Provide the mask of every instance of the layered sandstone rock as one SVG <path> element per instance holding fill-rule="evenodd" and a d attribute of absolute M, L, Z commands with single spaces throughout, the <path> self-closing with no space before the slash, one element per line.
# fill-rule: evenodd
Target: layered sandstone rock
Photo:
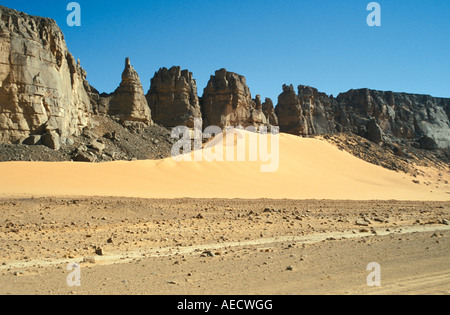
<path fill-rule="evenodd" d="M 311 135 L 328 134 L 338 132 L 349 132 L 366 138 L 376 143 L 388 142 L 401 143 L 408 141 L 412 144 L 416 144 L 425 149 L 441 148 L 450 149 L 450 122 L 449 117 L 450 99 L 438 98 L 422 95 L 377 91 L 368 89 L 352 90 L 341 94 L 336 98 L 319 92 L 314 88 L 302 85 L 298 86 L 298 96 L 292 86 L 284 85 L 276 110 L 281 131 L 297 135 Z"/>
<path fill-rule="evenodd" d="M 124 124 L 130 122 L 139 126 L 152 124 L 151 106 L 156 121 L 167 128 L 182 125 L 193 127 L 193 119 L 203 117 L 205 126 L 236 127 L 279 125 L 281 132 L 304 135 L 328 134 L 338 132 L 350 132 L 364 137 L 376 143 L 388 142 L 402 145 L 406 144 L 430 150 L 438 148 L 450 149 L 450 99 L 421 95 L 378 91 L 366 89 L 351 90 L 335 98 L 308 86 L 299 85 L 297 94 L 293 86 L 284 85 L 275 110 L 272 101 L 267 98 L 263 104 L 259 95 L 252 99 L 245 77 L 224 69 L 218 70 L 208 83 L 200 101 L 197 95 L 197 85 L 190 72 L 176 67 L 170 69 L 162 68 L 154 76 L 150 90 L 146 98 L 139 77 L 127 57 L 121 83 L 114 93 L 100 95 L 86 80 L 86 73 L 67 49 L 63 35 L 54 20 L 31 16 L 0 6 L 0 143 L 44 144 L 56 150 L 63 144 L 73 142 L 72 136 L 81 135 L 93 122 L 91 115 L 96 113 L 118 117 Z"/>
<path fill-rule="evenodd" d="M 123 122 L 136 122 L 143 123 L 148 125 L 152 123 L 151 112 L 146 99 L 140 79 L 137 73 L 130 63 L 130 59 L 126 57 L 125 64 L 125 69 L 122 74 L 122 80 L 119 87 L 111 95 L 104 94 L 100 95 L 98 102 L 99 113 L 105 114 L 119 118 Z"/>
<path fill-rule="evenodd" d="M 310 134 L 309 128 L 309 124 L 303 112 L 300 99 L 294 89 L 293 85 L 283 85 L 283 91 L 278 98 L 278 104 L 275 110 L 277 116 L 279 121 L 280 132 L 293 134 L 294 135 L 306 135 Z"/>
<path fill-rule="evenodd" d="M 152 117 L 155 123 L 159 124 L 165 127 L 187 126 L 194 129 L 194 119 L 201 119 L 202 117 L 197 90 L 197 86 L 196 82 L 193 78 L 193 74 L 187 70 L 182 71 L 180 67 L 172 67 L 171 69 L 161 68 L 154 76 L 151 81 L 151 87 L 146 97 L 152 112 Z"/>
<path fill-rule="evenodd" d="M 298 95 L 292 86 L 283 85 L 283 93 L 280 95 L 276 113 L 279 119 L 280 131 L 305 136 L 310 135 L 334 133 L 336 129 L 334 122 L 334 117 L 333 106 L 335 103 L 334 98 L 328 96 L 324 93 L 320 93 L 317 89 L 307 86 L 302 85 L 298 86 Z"/>
<path fill-rule="evenodd" d="M 337 98 L 338 104 L 336 110 L 336 122 L 342 126 L 343 130 L 358 133 L 365 127 L 369 139 L 375 131 L 375 143 L 379 138 L 377 126 L 381 129 L 383 136 L 395 140 L 400 139 L 417 141 L 419 144 L 424 142 L 423 148 L 430 148 L 434 147 L 450 149 L 450 124 L 448 110 L 450 103 L 450 99 L 433 98 L 432 96 L 412 94 L 388 92 L 365 89 L 359 89 L 340 94 Z"/>
<path fill-rule="evenodd" d="M 249 126 L 253 126 L 256 128 L 267 125 L 267 120 L 262 109 L 261 95 L 256 95 L 256 97 L 253 101 L 253 104 L 251 104 L 255 106 L 250 108 L 250 116 L 248 122 Z"/>
<path fill-rule="evenodd" d="M 308 86 L 300 85 L 298 88 L 298 98 L 308 125 L 307 134 L 327 134 L 334 133 L 336 130 L 334 119 L 333 105 L 335 104 L 334 98 L 320 92 L 315 88 Z"/>
<path fill-rule="evenodd" d="M 215 76 L 211 76 L 202 98 L 202 108 L 204 119 L 204 125 L 214 125 L 223 128 L 240 126 L 245 128 L 251 126 L 257 127 L 266 123 L 262 110 L 256 108 L 256 103 L 252 99 L 249 87 L 247 86 L 245 77 L 235 73 L 229 72 L 224 68 L 215 72 Z"/>
<path fill-rule="evenodd" d="M 52 134 L 54 139 L 61 137 L 62 140 L 72 135 L 78 136 L 84 127 L 88 125 L 90 115 L 92 111 L 91 102 L 85 87 L 89 86 L 85 80 L 85 72 L 75 60 L 68 50 L 62 33 L 55 21 L 51 19 L 32 16 L 0 6 L 0 142 L 7 143 L 19 143 L 31 135 Z"/>
<path fill-rule="evenodd" d="M 262 103 L 262 109 L 267 121 L 267 124 L 271 126 L 278 126 L 279 124 L 277 115 L 275 114 L 275 110 L 273 102 L 270 98 L 266 98 L 264 103 Z"/>

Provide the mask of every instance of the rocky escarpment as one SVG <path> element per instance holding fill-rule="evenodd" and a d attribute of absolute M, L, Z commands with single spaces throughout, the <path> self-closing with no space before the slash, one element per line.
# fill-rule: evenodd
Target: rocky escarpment
<path fill-rule="evenodd" d="M 347 132 L 364 137 L 376 143 L 388 142 L 399 143 L 406 143 L 426 149 L 450 149 L 450 125 L 448 109 L 450 105 L 450 99 L 436 98 L 426 95 L 421 95 L 378 91 L 366 89 L 352 90 L 341 94 L 336 98 L 319 92 L 314 88 L 302 85 L 298 86 L 298 95 L 294 90 L 293 86 L 284 85 L 276 109 L 281 132 L 304 136 L 313 135 L 331 134 L 341 132 Z"/>
<path fill-rule="evenodd" d="M 88 94 L 90 86 L 85 80 L 86 74 L 67 49 L 63 34 L 53 19 L 44 18 L 31 16 L 0 6 L 0 143 L 19 143 L 33 135 L 28 141 L 38 143 L 42 134 L 55 150 L 72 135 L 78 136 L 89 123 L 89 117 L 92 111 L 91 102 Z"/>
<path fill-rule="evenodd" d="M 439 148 L 450 149 L 450 124 L 448 112 L 450 99 L 442 99 L 424 95 L 378 91 L 366 89 L 359 89 L 340 94 L 337 98 L 336 122 L 341 125 L 343 130 L 371 138 L 372 137 L 378 138 L 377 133 L 381 130 L 385 138 L 392 140 L 410 140 L 415 141 L 425 149 L 432 149 Z"/>
<path fill-rule="evenodd" d="M 158 124 L 168 127 L 187 126 L 193 129 L 195 118 L 201 119 L 202 117 L 197 90 L 197 86 L 196 82 L 193 78 L 193 74 L 187 70 L 182 71 L 180 67 L 173 67 L 169 69 L 163 67 L 155 74 L 151 81 L 151 87 L 146 97 L 152 112 L 153 120 Z"/>
<path fill-rule="evenodd" d="M 99 94 L 86 80 L 87 74 L 67 49 L 63 35 L 56 22 L 50 19 L 31 16 L 0 6 L 0 143 L 7 145 L 22 143 L 21 150 L 30 145 L 44 145 L 55 150 L 61 149 L 66 154 L 65 158 L 93 161 L 103 161 L 150 156 L 158 156 L 158 146 L 164 148 L 165 156 L 172 141 L 170 134 L 164 127 L 170 128 L 182 125 L 193 128 L 195 118 L 203 118 L 203 127 L 214 125 L 224 128 L 241 126 L 245 127 L 280 126 L 280 131 L 302 136 L 344 133 L 360 136 L 392 149 L 395 154 L 402 155 L 404 147 L 429 150 L 446 149 L 445 156 L 450 148 L 450 99 L 413 94 L 377 91 L 368 89 L 352 90 L 335 97 L 320 92 L 312 87 L 301 85 L 295 90 L 292 85 L 284 85 L 275 108 L 271 99 L 261 100 L 261 96 L 257 94 L 253 100 L 244 76 L 220 69 L 210 79 L 201 99 L 197 94 L 197 85 L 192 73 L 179 67 L 163 68 L 154 74 L 149 92 L 146 97 L 139 76 L 127 57 L 120 85 L 113 94 Z M 93 136 L 91 130 L 100 124 L 116 127 L 114 133 L 104 130 Z M 132 154 L 134 144 L 141 149 L 148 144 L 148 148 L 138 154 Z M 122 144 L 130 141 L 125 139 L 133 140 L 123 148 Z M 152 126 L 153 119 L 160 126 Z"/>
<path fill-rule="evenodd" d="M 122 75 L 122 81 L 116 91 L 109 95 L 102 94 L 98 100 L 98 109 L 99 113 L 119 118 L 123 122 L 136 122 L 148 125 L 152 124 L 151 112 L 144 94 L 143 87 L 139 76 L 131 64 L 129 58 L 126 58 L 125 64 L 125 68 Z"/>
<path fill-rule="evenodd" d="M 250 90 L 247 85 L 245 77 L 235 73 L 229 72 L 224 68 L 215 72 L 215 76 L 211 76 L 202 98 L 202 109 L 204 121 L 204 125 L 214 125 L 223 128 L 231 126 L 235 127 L 240 126 L 246 128 L 250 126 L 257 126 L 266 125 L 266 119 L 262 112 L 262 107 L 258 108 L 251 96 Z"/>

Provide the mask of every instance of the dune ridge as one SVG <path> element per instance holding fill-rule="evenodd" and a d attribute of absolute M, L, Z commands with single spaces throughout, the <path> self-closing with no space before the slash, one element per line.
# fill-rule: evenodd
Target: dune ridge
<path fill-rule="evenodd" d="M 0 164 L 0 197 L 59 196 L 102 196 L 152 198 L 233 198 L 254 199 L 258 198 L 279 199 L 320 199 L 343 200 L 401 200 L 450 201 L 449 186 L 445 185 L 437 188 L 414 183 L 414 178 L 406 174 L 394 172 L 361 160 L 325 141 L 309 138 L 302 138 L 286 134 L 279 134 L 279 168 L 274 172 L 261 172 L 261 166 L 268 162 L 230 161 L 177 161 L 172 158 L 155 161 L 151 160 L 127 162 L 121 161 L 94 164 L 69 162 L 6 162 Z M 210 148 L 204 148 L 202 153 L 211 152 L 211 145 L 218 152 L 223 149 L 222 143 L 223 135 L 219 135 L 211 143 Z M 239 146 L 239 139 L 248 139 L 248 133 L 244 131 L 234 131 L 238 136 L 234 144 Z"/>

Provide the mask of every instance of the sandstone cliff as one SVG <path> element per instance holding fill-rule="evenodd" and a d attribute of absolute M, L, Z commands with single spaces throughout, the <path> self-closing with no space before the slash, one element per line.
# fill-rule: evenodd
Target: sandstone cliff
<path fill-rule="evenodd" d="M 436 98 L 427 95 L 423 95 L 377 91 L 368 89 L 352 90 L 341 94 L 336 98 L 319 92 L 314 88 L 300 85 L 296 95 L 293 86 L 284 85 L 276 109 L 281 131 L 303 136 L 341 132 L 349 132 L 366 138 L 376 143 L 380 143 L 384 141 L 402 143 L 407 141 L 414 145 L 427 149 L 434 149 L 439 148 L 450 149 L 450 124 L 449 115 L 450 99 Z"/>
<path fill-rule="evenodd" d="M 351 131 L 355 133 L 360 132 L 373 119 L 383 132 L 385 136 L 399 139 L 416 140 L 423 143 L 423 139 L 430 139 L 435 143 L 431 146 L 450 149 L 450 124 L 447 109 L 450 103 L 450 99 L 438 99 L 427 95 L 423 95 L 377 91 L 365 89 L 359 89 L 340 94 L 337 99 L 339 105 L 337 110 L 338 116 L 337 122 L 342 126 L 343 130 Z M 430 145 L 422 145 L 426 148 L 430 148 Z M 370 134 L 369 130 L 366 131 Z"/>
<path fill-rule="evenodd" d="M 266 124 L 266 120 L 261 108 L 257 109 L 255 101 L 252 100 L 250 90 L 246 83 L 245 77 L 235 73 L 229 72 L 224 68 L 215 72 L 215 76 L 211 76 L 202 98 L 202 109 L 204 120 L 204 125 L 214 125 L 222 128 L 241 126 L 245 128 L 251 126 L 257 127 Z"/>
<path fill-rule="evenodd" d="M 122 81 L 116 91 L 109 95 L 101 95 L 98 101 L 99 103 L 99 114 L 105 114 L 119 118 L 123 122 L 140 122 L 148 125 L 152 123 L 151 112 L 144 94 L 143 88 L 139 76 L 131 64 L 129 58 L 126 58 L 125 64 L 125 68 L 122 75 Z"/>
<path fill-rule="evenodd" d="M 55 21 L 51 19 L 31 16 L 0 6 L 0 142 L 7 143 L 18 143 L 35 134 L 35 141 L 39 141 L 39 135 L 50 134 L 56 142 L 64 141 L 68 137 L 72 135 L 78 136 L 84 127 L 88 125 L 90 115 L 92 111 L 90 99 L 86 90 L 89 86 L 85 80 L 86 73 L 75 60 L 68 50 L 62 33 Z M 57 149 L 59 143 L 54 147 Z"/>
<path fill-rule="evenodd" d="M 300 99 L 298 97 L 294 89 L 293 85 L 283 85 L 283 92 L 279 95 L 278 100 L 278 104 L 275 109 L 275 112 L 277 116 L 279 121 L 280 131 L 296 135 L 307 135 L 311 134 L 309 128 L 309 124 L 304 114 Z"/>
<path fill-rule="evenodd" d="M 335 132 L 336 129 L 334 119 L 333 105 L 335 102 L 333 98 L 324 93 L 320 93 L 317 89 L 308 86 L 300 85 L 298 88 L 298 96 L 303 113 L 306 118 L 308 126 L 308 133 L 313 135 L 316 134 L 327 134 Z"/>
<path fill-rule="evenodd" d="M 79 135 L 85 136 L 90 127 L 96 124 L 95 114 L 117 117 L 125 126 L 133 127 L 152 124 L 152 117 L 158 124 L 169 128 L 181 125 L 193 127 L 194 118 L 203 118 L 203 126 L 217 125 L 222 128 L 279 125 L 282 132 L 305 136 L 344 132 L 362 136 L 376 143 L 386 143 L 430 150 L 439 149 L 450 149 L 450 99 L 413 94 L 377 91 L 367 89 L 351 90 L 335 98 L 308 86 L 300 85 L 296 91 L 292 85 L 284 85 L 276 107 L 269 98 L 263 104 L 259 94 L 253 100 L 244 76 L 220 69 L 210 79 L 201 99 L 197 94 L 197 85 L 192 73 L 179 67 L 163 68 L 154 74 L 149 92 L 146 97 L 139 77 L 127 57 L 120 85 L 113 94 L 100 94 L 86 81 L 86 73 L 68 50 L 62 33 L 54 20 L 36 17 L 0 6 L 0 143 L 23 143 L 27 145 L 43 144 L 57 151 L 62 144 L 73 143 Z M 112 136 L 113 142 L 119 141 Z"/>
<path fill-rule="evenodd" d="M 193 78 L 193 74 L 187 70 L 182 71 L 180 67 L 172 67 L 171 69 L 161 68 L 154 76 L 151 81 L 151 86 L 147 96 L 148 103 L 151 109 L 153 119 L 156 123 L 166 127 L 189 126 L 187 127 L 194 128 L 194 118 L 202 118 L 198 95 L 196 82 Z"/>

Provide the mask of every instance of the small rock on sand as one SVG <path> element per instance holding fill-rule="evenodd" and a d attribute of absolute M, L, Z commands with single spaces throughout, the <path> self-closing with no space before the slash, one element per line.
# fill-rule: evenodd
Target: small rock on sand
<path fill-rule="evenodd" d="M 358 220 L 354 223 L 359 226 L 369 226 L 369 225 L 368 223 L 364 221 L 359 219 L 360 220 Z"/>

